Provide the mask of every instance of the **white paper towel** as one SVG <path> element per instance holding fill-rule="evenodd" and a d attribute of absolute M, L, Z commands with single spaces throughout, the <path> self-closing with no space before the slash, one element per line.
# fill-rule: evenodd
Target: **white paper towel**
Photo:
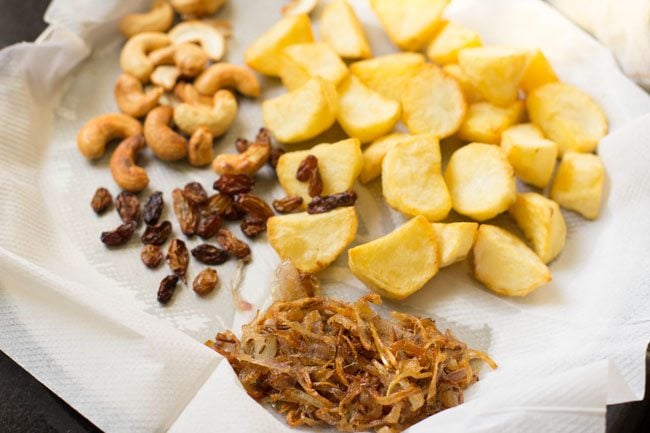
<path fill-rule="evenodd" d="M 108 1 L 97 4 L 55 0 L 46 17 L 56 26 L 40 44 L 22 44 L 0 52 L 0 187 L 2 192 L 0 246 L 0 346 L 3 350 L 96 424 L 107 431 L 159 431 L 173 424 L 173 431 L 289 431 L 284 422 L 249 399 L 226 364 L 200 344 L 216 332 L 249 321 L 250 315 L 234 313 L 227 288 L 235 263 L 219 266 L 223 286 L 207 299 L 198 299 L 187 287 L 180 288 L 169 306 L 160 308 L 155 298 L 156 286 L 167 270 L 148 271 L 140 264 L 137 239 L 118 251 L 107 251 L 97 239 L 100 232 L 118 225 L 115 213 L 95 218 L 88 203 L 98 185 L 117 191 L 107 169 L 108 156 L 95 163 L 87 163 L 76 151 L 75 136 L 80 126 L 94 115 L 117 110 L 112 94 L 121 43 L 114 24 L 126 10 L 145 6 L 147 2 Z M 501 366 L 494 372 L 483 369 L 480 382 L 467 392 L 467 404 L 425 420 L 412 431 L 443 427 L 456 431 L 559 431 L 586 432 L 603 431 L 605 404 L 642 398 L 644 378 L 644 354 L 650 332 L 648 312 L 650 257 L 644 251 L 650 240 L 650 223 L 645 216 L 650 208 L 650 158 L 646 152 L 650 135 L 649 97 L 620 73 L 608 51 L 538 0 L 454 0 L 446 15 L 478 31 L 485 42 L 543 48 L 562 79 L 586 90 L 605 108 L 613 131 L 599 146 L 609 177 L 606 203 L 600 220 L 588 223 L 567 212 L 569 231 L 566 250 L 551 267 L 555 282 L 524 299 L 504 299 L 491 294 L 472 281 L 464 263 L 442 270 L 430 284 L 404 302 L 384 306 L 432 316 L 474 347 L 487 351 Z M 220 17 L 233 19 L 234 37 L 228 41 L 228 61 L 242 63 L 243 48 L 279 18 L 282 1 L 237 0 L 230 3 Z M 405 219 L 382 204 L 377 181 L 368 188 L 358 186 L 360 225 L 357 244 L 385 234 Z M 247 268 L 243 295 L 259 308 L 269 302 L 268 285 L 278 260 L 264 239 L 254 243 L 253 263 Z M 169 205 L 171 189 L 197 179 L 208 187 L 216 177 L 208 170 L 190 169 L 185 163 L 167 164 L 145 156 L 153 190 L 162 190 Z M 344 256 L 320 276 L 328 294 L 352 300 L 368 290 L 348 273 Z M 242 99 L 240 113 L 234 127 L 217 145 L 216 152 L 231 152 L 235 136 L 252 137 L 261 124 L 259 102 Z M 364 0 L 351 1 L 368 28 L 376 54 L 394 51 Z M 268 170 L 262 173 L 258 188 L 267 198 L 283 196 Z M 265 97 L 283 92 L 274 80 L 265 80 Z M 201 268 L 192 264 L 190 277 Z"/>

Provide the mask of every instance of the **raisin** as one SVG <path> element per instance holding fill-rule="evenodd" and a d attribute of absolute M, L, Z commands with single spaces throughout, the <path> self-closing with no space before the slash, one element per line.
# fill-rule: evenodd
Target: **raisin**
<path fill-rule="evenodd" d="M 282 199 L 278 199 L 273 201 L 272 205 L 276 212 L 285 214 L 287 213 L 291 213 L 299 209 L 303 202 L 302 197 L 298 196 L 289 196 Z"/>
<path fill-rule="evenodd" d="M 260 128 L 257 135 L 256 134 L 255 142 L 269 146 L 271 146 L 271 137 L 270 130 L 267 128 L 264 127 Z"/>
<path fill-rule="evenodd" d="M 247 193 L 251 191 L 256 181 L 251 176 L 244 174 L 223 174 L 213 185 L 214 189 L 217 190 L 223 194 L 232 195 Z"/>
<path fill-rule="evenodd" d="M 112 197 L 110 193 L 106 188 L 100 187 L 96 191 L 92 199 L 91 204 L 92 209 L 98 214 L 102 214 L 109 208 L 113 201 Z"/>
<path fill-rule="evenodd" d="M 162 192 L 157 191 L 159 192 L 155 192 L 149 197 L 144 206 L 144 220 L 146 224 L 153 225 L 157 224 L 161 216 L 164 206 L 164 202 Z"/>
<path fill-rule="evenodd" d="M 229 253 L 226 251 L 209 244 L 201 244 L 191 250 L 191 253 L 194 258 L 200 262 L 209 265 L 218 265 L 222 264 L 227 261 L 229 257 Z"/>
<path fill-rule="evenodd" d="M 250 215 L 246 215 L 240 226 L 243 233 L 249 238 L 253 238 L 266 231 L 267 227 L 265 219 L 256 216 Z"/>
<path fill-rule="evenodd" d="M 210 215 L 209 215 L 201 221 L 197 229 L 197 233 L 200 237 L 204 239 L 208 239 L 216 235 L 218 231 L 221 226 L 221 218 L 219 214 L 215 213 Z"/>
<path fill-rule="evenodd" d="M 344 192 L 325 196 L 320 196 L 314 197 L 308 205 L 308 213 L 311 214 L 325 213 L 339 207 L 344 207 L 353 206 L 357 199 L 357 195 L 352 189 Z"/>
<path fill-rule="evenodd" d="M 244 152 L 250 147 L 251 143 L 247 140 L 243 138 L 237 138 L 235 142 L 235 145 L 236 149 L 239 153 L 243 153 Z"/>
<path fill-rule="evenodd" d="M 221 246 L 221 247 L 234 256 L 249 262 L 251 253 L 249 246 L 244 242 L 239 239 L 233 234 L 228 230 L 223 228 L 218 231 L 217 241 Z"/>
<path fill-rule="evenodd" d="M 208 198 L 207 202 L 201 207 L 201 215 L 204 219 L 215 213 L 219 215 L 224 216 L 230 209 L 234 207 L 234 199 L 232 196 L 216 193 Z"/>
<path fill-rule="evenodd" d="M 178 283 L 179 277 L 175 275 L 167 275 L 161 282 L 157 294 L 157 299 L 159 303 L 163 304 L 167 304 L 171 299 L 176 288 Z"/>
<path fill-rule="evenodd" d="M 186 275 L 189 263 L 189 255 L 188 250 L 184 242 L 179 239 L 173 239 L 170 244 L 167 255 L 166 260 L 173 273 L 186 282 Z"/>
<path fill-rule="evenodd" d="M 208 198 L 207 193 L 201 184 L 197 182 L 191 182 L 186 185 L 185 186 L 183 191 L 185 196 L 192 204 L 196 206 L 200 206 L 207 202 Z"/>
<path fill-rule="evenodd" d="M 163 260 L 163 254 L 161 248 L 156 245 L 148 244 L 143 247 L 141 254 L 141 259 L 144 264 L 149 268 L 153 269 L 159 267 Z"/>
<path fill-rule="evenodd" d="M 299 165 L 296 175 L 297 180 L 304 182 L 308 182 L 308 194 L 312 197 L 318 196 L 322 193 L 323 187 L 322 180 L 318 166 L 318 161 L 316 157 L 312 155 L 308 155 Z"/>
<path fill-rule="evenodd" d="M 193 289 L 196 293 L 200 295 L 204 295 L 210 292 L 215 289 L 219 281 L 218 274 L 216 270 L 210 268 L 206 268 L 198 274 L 193 283 Z"/>
<path fill-rule="evenodd" d="M 161 245 L 165 243 L 172 231 L 172 225 L 170 221 L 164 221 L 156 225 L 147 225 L 147 226 L 141 238 L 142 243 L 144 244 Z"/>
<path fill-rule="evenodd" d="M 112 231 L 103 232 L 100 237 L 101 241 L 107 246 L 111 247 L 124 245 L 130 240 L 134 233 L 136 227 L 136 223 L 132 221 L 124 223 Z"/>
<path fill-rule="evenodd" d="M 172 191 L 173 205 L 173 209 L 183 233 L 187 236 L 193 236 L 196 232 L 199 222 L 199 212 L 197 207 L 192 204 L 181 189 L 177 188 Z"/>
<path fill-rule="evenodd" d="M 139 200 L 135 194 L 127 191 L 123 191 L 116 197 L 116 209 L 121 218 L 125 223 L 133 221 L 137 226 L 140 222 L 140 205 Z"/>
<path fill-rule="evenodd" d="M 236 197 L 235 203 L 238 208 L 247 215 L 251 215 L 266 220 L 274 215 L 274 213 L 270 206 L 260 197 L 252 194 L 241 194 Z"/>
<path fill-rule="evenodd" d="M 274 170 L 277 168 L 277 165 L 280 158 L 285 152 L 284 150 L 278 147 L 273 147 L 270 152 L 269 158 L 267 162 Z"/>

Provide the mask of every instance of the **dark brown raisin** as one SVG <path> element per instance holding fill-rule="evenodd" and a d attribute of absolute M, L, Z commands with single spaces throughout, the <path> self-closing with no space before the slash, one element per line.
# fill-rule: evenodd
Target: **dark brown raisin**
<path fill-rule="evenodd" d="M 91 204 L 92 209 L 98 214 L 102 214 L 109 208 L 113 201 L 112 197 L 110 193 L 106 188 L 100 187 L 96 191 L 92 199 Z"/>
<path fill-rule="evenodd" d="M 289 196 L 284 198 L 275 200 L 271 203 L 276 212 L 285 214 L 295 212 L 293 211 L 299 210 L 303 202 L 302 197 L 298 196 Z"/>
<path fill-rule="evenodd" d="M 234 207 L 234 199 L 232 196 L 216 193 L 208 198 L 207 202 L 201 207 L 201 214 L 202 218 L 206 218 L 211 215 L 216 213 L 222 216 L 226 214 L 230 208 Z"/>
<path fill-rule="evenodd" d="M 249 261 L 251 253 L 249 246 L 244 242 L 237 238 L 233 233 L 226 229 L 223 228 L 218 231 L 217 241 L 221 246 L 224 249 L 237 258 Z"/>
<path fill-rule="evenodd" d="M 343 207 L 354 206 L 357 199 L 357 195 L 352 189 L 344 192 L 325 196 L 320 196 L 314 197 L 308 205 L 308 213 L 311 214 L 325 213 L 339 207 Z"/>
<path fill-rule="evenodd" d="M 214 182 L 213 188 L 224 194 L 233 195 L 247 193 L 251 191 L 255 183 L 254 177 L 244 174 L 223 174 L 218 180 Z"/>
<path fill-rule="evenodd" d="M 136 223 L 136 227 L 140 222 L 140 205 L 139 200 L 135 194 L 127 191 L 123 191 L 116 197 L 116 209 L 121 218 L 125 223 L 132 221 Z"/>
<path fill-rule="evenodd" d="M 183 233 L 187 236 L 193 236 L 196 232 L 199 222 L 199 212 L 197 207 L 192 204 L 181 189 L 177 188 L 172 191 L 173 209 Z"/>
<path fill-rule="evenodd" d="M 238 208 L 247 215 L 250 215 L 261 218 L 265 221 L 274 215 L 274 213 L 270 206 L 261 198 L 253 194 L 241 194 L 236 197 L 235 203 Z"/>
<path fill-rule="evenodd" d="M 249 215 L 245 215 L 244 219 L 240 225 L 242 231 L 248 238 L 253 238 L 266 231 L 267 226 L 266 224 L 266 220 L 257 216 Z"/>
<path fill-rule="evenodd" d="M 260 128 L 257 135 L 256 134 L 255 142 L 269 146 L 271 146 L 271 134 L 269 129 L 264 127 Z"/>
<path fill-rule="evenodd" d="M 186 197 L 192 204 L 196 206 L 200 206 L 204 204 L 208 199 L 207 193 L 201 184 L 197 182 L 190 182 L 185 186 L 183 191 Z"/>
<path fill-rule="evenodd" d="M 157 294 L 157 299 L 159 303 L 163 304 L 167 304 L 171 299 L 176 288 L 178 283 L 179 277 L 175 275 L 167 275 L 161 282 Z"/>
<path fill-rule="evenodd" d="M 278 147 L 273 147 L 270 152 L 269 158 L 267 162 L 274 170 L 277 168 L 277 165 L 280 158 L 285 152 L 284 150 Z"/>
<path fill-rule="evenodd" d="M 194 258 L 202 263 L 209 265 L 219 265 L 225 263 L 229 257 L 229 253 L 226 251 L 209 244 L 201 244 L 191 250 L 192 255 Z"/>
<path fill-rule="evenodd" d="M 219 281 L 218 274 L 216 270 L 210 268 L 206 268 L 198 274 L 193 283 L 193 290 L 199 295 L 203 296 L 215 289 Z"/>
<path fill-rule="evenodd" d="M 233 200 L 233 205 L 229 207 L 223 215 L 222 215 L 226 220 L 235 221 L 242 219 L 245 215 L 243 211 L 235 205 Z"/>
<path fill-rule="evenodd" d="M 112 231 L 108 231 L 101 233 L 100 240 L 107 246 L 111 247 L 120 246 L 126 244 L 130 240 L 134 233 L 136 226 L 136 222 L 130 221 L 124 223 Z"/>
<path fill-rule="evenodd" d="M 250 147 L 251 143 L 247 140 L 243 138 L 237 138 L 235 142 L 235 145 L 236 149 L 239 153 L 243 153 L 244 152 Z"/>
<path fill-rule="evenodd" d="M 312 197 L 318 196 L 322 193 L 323 187 L 322 180 L 318 166 L 318 161 L 316 157 L 312 155 L 308 155 L 300 164 L 297 171 L 296 178 L 302 182 L 308 182 L 308 194 Z"/>
<path fill-rule="evenodd" d="M 149 268 L 153 269 L 159 267 L 163 260 L 163 254 L 161 249 L 158 245 L 147 244 L 142 248 L 141 255 L 141 259 L 144 264 Z"/>
<path fill-rule="evenodd" d="M 164 221 L 156 225 L 147 225 L 147 226 L 141 238 L 142 243 L 145 244 L 160 245 L 164 244 L 167 240 L 172 231 L 172 223 L 168 221 Z"/>
<path fill-rule="evenodd" d="M 221 218 L 219 214 L 215 213 L 210 215 L 209 215 L 201 221 L 197 229 L 197 233 L 200 237 L 204 239 L 208 239 L 216 235 L 218 231 L 221 226 Z"/>
<path fill-rule="evenodd" d="M 144 220 L 146 224 L 153 225 L 157 224 L 161 216 L 163 210 L 164 204 L 163 196 L 162 192 L 157 191 L 159 192 L 155 192 L 149 197 L 144 206 Z"/>
<path fill-rule="evenodd" d="M 170 244 L 166 258 L 166 260 L 171 270 L 184 282 L 186 282 L 186 275 L 189 263 L 189 253 L 184 241 L 177 239 L 173 239 Z"/>

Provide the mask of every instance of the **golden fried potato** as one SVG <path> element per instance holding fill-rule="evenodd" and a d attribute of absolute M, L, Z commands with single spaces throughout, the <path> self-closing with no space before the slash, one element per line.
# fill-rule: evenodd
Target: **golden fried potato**
<path fill-rule="evenodd" d="M 458 52 L 463 49 L 473 47 L 477 47 L 482 45 L 480 37 L 477 33 L 455 22 L 443 20 L 440 24 L 433 39 L 429 44 L 426 51 L 427 55 L 432 61 L 442 65 L 453 63 L 457 63 Z"/>
<path fill-rule="evenodd" d="M 499 144 L 503 131 L 522 119 L 524 111 L 524 105 L 522 101 L 516 101 L 509 106 L 504 108 L 485 102 L 479 102 L 472 104 L 468 107 L 467 113 L 458 131 L 458 136 L 465 141 L 473 141 L 492 144 Z"/>
<path fill-rule="evenodd" d="M 340 57 L 347 59 L 368 58 L 372 57 L 372 51 L 370 46 L 364 29 L 353 9 L 346 0 L 333 0 L 324 7 L 320 20 L 320 24 L 319 28 L 322 41 L 328 44 L 337 52 Z"/>
<path fill-rule="evenodd" d="M 454 78 L 455 78 L 461 87 L 464 96 L 467 103 L 470 104 L 483 101 L 484 99 L 479 91 L 469 80 L 459 65 L 454 63 L 455 64 L 447 64 L 442 67 L 443 71 Z"/>
<path fill-rule="evenodd" d="M 396 53 L 356 62 L 350 65 L 349 69 L 351 73 L 358 77 L 366 86 L 388 98 L 397 101 L 401 101 L 401 96 L 406 86 L 413 75 L 425 66 L 425 60 L 424 56 L 418 53 Z"/>
<path fill-rule="evenodd" d="M 276 98 L 263 101 L 262 108 L 264 123 L 278 140 L 285 143 L 293 143 L 303 141 L 314 137 L 326 130 L 335 122 L 338 109 L 338 95 L 333 84 L 316 76 L 297 89 Z"/>
<path fill-rule="evenodd" d="M 514 48 L 494 46 L 479 47 L 464 49 L 458 53 L 458 62 L 470 81 L 481 93 L 487 102 L 500 106 L 508 106 L 517 100 L 517 90 L 527 64 L 527 52 L 523 50 Z"/>
<path fill-rule="evenodd" d="M 557 76 L 550 63 L 543 54 L 541 50 L 537 49 L 528 54 L 528 62 L 523 76 L 520 82 L 520 87 L 527 93 L 531 93 L 534 89 L 550 82 L 557 82 L 558 80 Z"/>
<path fill-rule="evenodd" d="M 441 158 L 438 138 L 431 134 L 419 134 L 408 138 L 389 149 L 384 158 L 382 166 L 382 188 L 384 197 L 389 205 L 399 211 L 411 216 L 422 215 L 432 221 L 438 221 L 447 217 L 452 205 L 448 190 L 441 173 Z"/>
<path fill-rule="evenodd" d="M 405 89 L 402 97 L 403 119 L 410 133 L 416 134 L 421 133 L 428 133 L 435 134 L 440 138 L 444 138 L 454 134 L 459 128 L 465 116 L 467 107 L 462 90 L 457 81 L 443 72 L 439 67 L 432 65 L 427 65 L 412 77 Z"/>
<path fill-rule="evenodd" d="M 588 153 L 595 149 L 599 140 L 607 134 L 608 126 L 605 114 L 593 99 L 582 91 L 570 85 L 563 83 L 555 82 L 543 85 L 535 89 L 528 95 L 527 102 L 528 113 L 532 122 L 541 128 L 544 135 L 558 144 L 560 156 L 569 151 Z"/>
<path fill-rule="evenodd" d="M 525 296 L 541 286 L 551 281 L 552 277 L 548 268 L 537 255 L 518 238 L 504 229 L 491 225 L 483 224 L 479 226 L 473 249 L 473 265 L 475 278 L 495 293 L 508 296 Z"/>
<path fill-rule="evenodd" d="M 432 223 L 432 227 L 436 235 L 438 246 L 439 267 L 442 268 L 466 259 L 473 245 L 478 227 L 478 223 L 472 222 L 460 222 L 456 223 Z"/>
<path fill-rule="evenodd" d="M 423 216 L 417 216 L 388 234 L 371 242 L 351 248 L 348 252 L 348 263 L 351 271 L 356 277 L 382 296 L 392 299 L 401 300 L 417 291 L 438 272 L 438 250 L 435 234 L 429 222 Z"/>
<path fill-rule="evenodd" d="M 475 220 L 482 221 L 492 218 L 505 211 L 513 204 L 516 198 L 516 184 L 513 170 L 504 153 L 499 147 L 493 145 L 478 143 L 471 143 L 459 149 L 452 154 L 445 171 L 444 177 L 451 196 L 454 210 Z"/>
<path fill-rule="evenodd" d="M 331 264 L 347 247 L 353 240 L 356 234 L 358 222 L 356 211 L 354 207 L 342 207 L 326 213 L 317 214 L 299 213 L 271 217 L 267 222 L 267 226 L 269 243 L 282 259 L 290 259 L 297 269 L 303 272 L 315 273 L 322 270 Z"/>
<path fill-rule="evenodd" d="M 558 147 L 555 142 L 543 138 L 542 132 L 534 125 L 530 123 L 514 125 L 502 132 L 501 139 L 501 147 L 507 155 L 517 177 L 523 181 L 536 187 L 543 188 L 549 183 L 554 170 L 558 152 Z"/>
<path fill-rule="evenodd" d="M 404 140 L 410 136 L 408 134 L 398 133 L 393 133 L 378 139 L 368 146 L 363 152 L 363 168 L 359 177 L 360 182 L 365 184 L 371 181 L 381 175 L 382 165 L 384 157 L 388 150 Z"/>
<path fill-rule="evenodd" d="M 589 219 L 594 219 L 598 217 L 602 198 L 605 171 L 603 163 L 597 155 L 568 152 L 563 156 L 550 191 L 550 197 L 563 207 L 577 212 Z"/>
<path fill-rule="evenodd" d="M 355 75 L 349 75 L 338 88 L 339 100 L 337 119 L 344 131 L 351 137 L 358 138 L 363 144 L 372 141 L 390 132 L 401 116 L 401 107 L 399 103 L 369 89 Z"/>
<path fill-rule="evenodd" d="M 296 44 L 286 47 L 283 51 L 283 57 L 280 70 L 280 76 L 284 85 L 291 91 L 303 85 L 310 79 L 316 77 L 320 77 L 333 83 L 336 87 L 343 81 L 348 74 L 348 70 L 346 65 L 332 48 L 326 43 L 310 43 Z"/>
<path fill-rule="evenodd" d="M 287 16 L 273 26 L 251 44 L 246 50 L 244 54 L 244 58 L 247 65 L 253 69 L 265 75 L 279 76 L 282 58 L 282 52 L 285 47 L 295 44 L 302 43 L 313 42 L 314 38 L 311 28 L 311 22 L 306 14 Z"/>

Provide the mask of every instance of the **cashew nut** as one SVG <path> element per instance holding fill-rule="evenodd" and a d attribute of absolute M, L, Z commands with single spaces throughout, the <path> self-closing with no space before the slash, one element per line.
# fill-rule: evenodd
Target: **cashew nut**
<path fill-rule="evenodd" d="M 249 69 L 245 67 L 237 65 L 225 63 L 218 63 L 212 65 L 197 77 L 194 83 L 195 88 L 202 94 L 210 95 L 214 94 L 217 90 L 224 88 L 233 88 L 246 96 L 255 97 L 259 96 L 260 92 L 260 84 L 253 72 Z"/>
<path fill-rule="evenodd" d="M 187 142 L 185 138 L 173 130 L 170 126 L 174 113 L 174 108 L 167 106 L 159 106 L 150 111 L 145 120 L 144 127 L 144 134 L 147 144 L 158 158 L 162 160 L 173 161 L 181 159 L 187 156 Z"/>
<path fill-rule="evenodd" d="M 170 4 L 163 0 L 154 0 L 151 11 L 146 13 L 132 14 L 125 16 L 121 21 L 119 26 L 122 33 L 126 38 L 130 38 L 136 34 L 146 32 L 165 32 L 172 26 L 174 18 L 174 11 Z"/>
<path fill-rule="evenodd" d="M 225 52 L 225 38 L 221 32 L 214 27 L 196 20 L 191 20 L 180 23 L 173 27 L 168 33 L 174 44 L 180 44 L 186 42 L 191 42 L 198 43 L 204 50 L 210 60 L 217 61 L 221 59 Z"/>
<path fill-rule="evenodd" d="M 282 15 L 287 16 L 304 14 L 308 14 L 318 5 L 318 0 L 292 0 L 291 2 L 283 6 L 281 10 Z"/>
<path fill-rule="evenodd" d="M 122 50 L 120 57 L 120 65 L 123 71 L 135 77 L 143 82 L 147 82 L 154 68 L 154 65 L 147 55 L 151 51 L 170 45 L 172 41 L 166 34 L 158 32 L 145 32 L 137 34 L 128 40 Z"/>
<path fill-rule="evenodd" d="M 226 0 L 170 0 L 173 7 L 177 12 L 183 15 L 205 16 L 213 14 L 215 12 L 225 4 Z"/>
<path fill-rule="evenodd" d="M 191 135 L 201 126 L 206 126 L 215 137 L 223 135 L 228 129 L 234 120 L 236 116 L 238 108 L 236 99 L 232 93 L 226 90 L 220 90 L 214 96 L 214 102 L 212 107 L 195 104 L 182 103 L 174 109 L 174 121 L 179 128 L 184 132 Z"/>
<path fill-rule="evenodd" d="M 143 135 L 135 135 L 127 138 L 120 143 L 114 151 L 111 157 L 109 164 L 112 176 L 117 184 L 124 190 L 132 192 L 139 192 L 146 188 L 149 182 L 148 176 L 145 170 L 135 164 L 139 151 L 145 147 L 145 141 Z"/>
<path fill-rule="evenodd" d="M 175 86 L 178 79 L 180 75 L 180 72 L 176 66 L 164 65 L 160 65 L 155 68 L 150 77 L 152 83 L 156 85 L 160 86 L 166 91 L 171 91 Z"/>
<path fill-rule="evenodd" d="M 206 68 L 208 61 L 207 55 L 201 47 L 193 43 L 187 42 L 176 45 L 168 46 L 154 51 L 149 54 L 149 59 L 156 65 L 166 65 L 175 64 L 179 69 L 181 74 L 187 77 L 193 77 L 199 74 Z"/>
<path fill-rule="evenodd" d="M 132 117 L 121 113 L 113 113 L 98 116 L 88 121 L 79 131 L 77 137 L 77 145 L 81 154 L 88 159 L 95 159 L 100 157 L 104 154 L 107 142 L 117 138 L 125 138 L 131 136 L 142 134 L 142 126 L 140 122 Z"/>
<path fill-rule="evenodd" d="M 133 117 L 143 117 L 152 109 L 159 104 L 158 102 L 163 93 L 163 89 L 159 87 L 154 87 L 144 92 L 142 83 L 138 79 L 127 74 L 122 74 L 117 80 L 115 85 L 114 92 L 117 104 L 121 111 Z"/>
<path fill-rule="evenodd" d="M 271 152 L 271 146 L 269 133 L 267 129 L 262 128 L 258 134 L 255 141 L 243 153 L 237 154 L 221 154 L 216 157 L 212 164 L 212 169 L 219 174 L 242 174 L 253 175 L 265 164 L 269 157 Z"/>
<path fill-rule="evenodd" d="M 188 148 L 188 159 L 190 164 L 194 166 L 203 166 L 209 164 L 213 159 L 213 136 L 207 127 L 199 127 L 192 135 L 189 141 Z"/>
<path fill-rule="evenodd" d="M 185 103 L 192 104 L 197 104 L 206 105 L 211 107 L 213 104 L 213 97 L 200 94 L 196 89 L 191 83 L 183 82 L 178 82 L 174 88 L 174 95 L 181 101 Z"/>

